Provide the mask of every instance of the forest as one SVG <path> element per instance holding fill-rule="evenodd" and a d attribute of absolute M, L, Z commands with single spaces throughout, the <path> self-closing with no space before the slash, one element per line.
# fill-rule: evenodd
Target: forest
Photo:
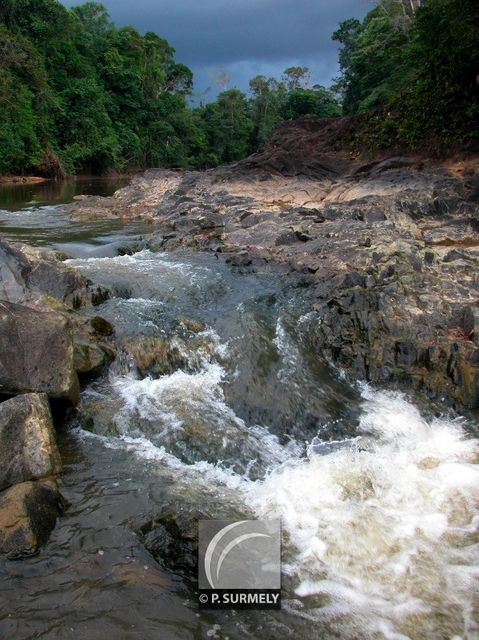
<path fill-rule="evenodd" d="M 131 26 L 115 27 L 103 5 L 92 1 L 67 10 L 58 0 L 0 0 L 0 174 L 36 174 L 53 177 L 77 173 L 101 174 L 111 170 L 126 172 L 153 166 L 176 167 L 207 167 L 238 160 L 257 150 L 281 122 L 303 116 L 336 117 L 368 114 L 350 145 L 371 151 L 387 147 L 440 154 L 456 149 L 473 149 L 478 145 L 479 95 L 479 3 L 475 0 L 380 0 L 361 22 L 353 18 L 342 22 L 332 36 L 339 45 L 339 76 L 330 88 L 312 83 L 307 67 L 289 67 L 279 79 L 258 76 L 250 80 L 248 95 L 235 88 L 224 89 L 214 101 L 198 106 L 193 106 L 193 74 L 188 67 L 175 61 L 172 45 L 153 32 L 141 34 Z"/>

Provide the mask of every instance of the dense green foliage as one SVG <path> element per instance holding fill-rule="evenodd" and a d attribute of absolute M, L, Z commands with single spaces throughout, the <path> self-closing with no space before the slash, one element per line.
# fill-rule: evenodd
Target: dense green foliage
<path fill-rule="evenodd" d="M 47 173 L 78 170 L 100 172 L 110 167 L 133 168 L 155 164 L 174 164 L 185 166 L 191 162 L 190 154 L 204 145 L 202 130 L 195 123 L 185 99 L 192 86 L 192 75 L 189 69 L 174 62 L 172 47 L 154 33 L 140 34 L 131 27 L 115 28 L 102 5 L 90 2 L 69 11 L 55 0 L 0 0 L 0 115 L 0 172 L 21 172 L 43 167 Z"/>
<path fill-rule="evenodd" d="M 141 35 L 132 27 L 115 28 L 102 4 L 90 2 L 68 10 L 56 0 L 0 0 L 0 173 L 18 173 L 37 171 L 50 175 L 81 171 L 100 173 L 110 168 L 129 170 L 150 166 L 204 166 L 241 159 L 255 149 L 281 120 L 309 113 L 339 113 L 338 105 L 326 90 L 302 90 L 307 70 L 296 66 L 285 71 L 285 83 L 258 78 L 251 99 L 235 89 L 222 92 L 215 102 L 199 108 L 190 108 L 188 101 L 193 85 L 192 72 L 185 66 L 174 61 L 174 49 L 167 42 L 151 32 Z M 263 81 L 269 88 L 269 98 L 260 87 Z"/>
<path fill-rule="evenodd" d="M 288 67 L 280 80 L 258 76 L 251 80 L 249 96 L 234 88 L 223 91 L 214 102 L 194 108 L 189 104 L 193 83 L 191 70 L 174 60 L 174 49 L 152 31 L 142 35 L 130 26 L 115 28 L 103 6 L 92 1 L 69 10 L 56 0 L 0 0 L 0 173 L 38 172 L 53 176 L 68 172 L 103 172 L 109 169 L 132 170 L 150 166 L 202 167 L 238 160 L 259 148 L 282 121 L 305 116 L 333 117 L 341 115 L 340 96 L 344 115 L 371 113 L 354 143 L 361 148 L 399 147 L 442 151 L 478 144 L 479 98 L 479 0 L 380 0 L 361 22 L 353 18 L 342 22 L 332 38 L 340 43 L 340 76 L 332 90 L 312 84 L 307 67 Z"/>
<path fill-rule="evenodd" d="M 362 23 L 354 19 L 344 21 L 332 37 L 341 43 L 340 56 L 341 75 L 335 87 L 342 94 L 344 114 L 349 115 L 376 109 L 376 115 L 369 120 L 369 129 L 359 142 L 378 147 L 403 146 L 409 148 L 426 148 L 443 152 L 456 148 L 478 144 L 479 98 L 479 2 L 475 0 L 380 0 L 377 6 L 369 12 Z"/>

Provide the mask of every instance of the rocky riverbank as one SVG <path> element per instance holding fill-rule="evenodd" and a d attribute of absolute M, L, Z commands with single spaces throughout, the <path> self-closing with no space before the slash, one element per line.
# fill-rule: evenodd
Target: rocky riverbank
<path fill-rule="evenodd" d="M 53 416 L 59 417 L 78 405 L 81 378 L 96 376 L 114 356 L 114 346 L 111 339 L 112 327 L 99 317 L 87 317 L 81 313 L 103 299 L 106 293 L 94 288 L 76 271 L 61 262 L 62 256 L 49 251 L 0 241 L 0 399 L 0 553 L 15 558 L 35 554 L 55 525 L 56 518 L 67 506 L 58 489 L 56 477 L 61 470 L 61 462 L 56 443 Z"/>
<path fill-rule="evenodd" d="M 110 197 L 83 197 L 68 207 L 73 219 L 136 218 L 154 221 L 152 233 L 120 249 L 123 254 L 146 248 L 157 251 L 184 248 L 213 252 L 237 269 L 251 270 L 268 262 L 291 272 L 299 285 L 309 288 L 316 325 L 311 345 L 318 357 L 358 378 L 380 384 L 413 388 L 462 410 L 479 408 L 479 304 L 477 267 L 479 262 L 479 163 L 473 160 L 448 164 L 399 155 L 366 162 L 340 149 L 337 124 L 306 119 L 281 128 L 262 152 L 240 163 L 202 172 L 150 170 Z M 116 354 L 113 326 L 90 310 L 108 297 L 108 291 L 92 286 L 80 273 L 62 261 L 66 256 L 25 245 L 0 242 L 0 456 L 3 462 L 0 477 L 0 553 L 16 558 L 37 552 L 66 506 L 55 480 L 62 467 L 55 441 L 55 428 L 65 411 L 76 410 L 81 383 L 101 374 Z M 160 373 L 176 366 L 180 355 L 164 342 L 147 340 L 119 345 L 137 363 L 139 371 Z M 187 326 L 193 338 L 199 329 Z"/>
<path fill-rule="evenodd" d="M 342 129 L 352 123 L 307 119 L 282 126 L 262 152 L 234 165 L 204 172 L 148 171 L 110 198 L 88 198 L 71 206 L 71 215 L 77 218 L 118 217 L 151 219 L 161 226 L 145 244 L 158 251 L 185 247 L 216 252 L 237 267 L 248 268 L 267 261 L 288 266 L 305 286 L 315 287 L 318 323 L 314 347 L 318 356 L 358 377 L 380 384 L 397 384 L 422 390 L 429 396 L 461 408 L 479 408 L 479 302 L 478 289 L 479 231 L 479 162 L 475 159 L 445 163 L 413 157 L 394 156 L 367 161 L 341 150 Z"/>

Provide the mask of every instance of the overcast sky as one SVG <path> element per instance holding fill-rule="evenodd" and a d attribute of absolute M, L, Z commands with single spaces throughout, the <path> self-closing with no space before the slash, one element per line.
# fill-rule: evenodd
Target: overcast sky
<path fill-rule="evenodd" d="M 337 46 L 331 39 L 331 35 L 341 21 L 350 17 L 362 18 L 374 5 L 374 0 L 102 0 L 117 26 L 131 24 L 141 32 L 151 30 L 167 40 L 176 50 L 175 61 L 185 63 L 194 72 L 195 92 L 205 101 L 213 99 L 219 90 L 212 77 L 223 68 L 230 76 L 229 86 L 247 91 L 249 79 L 259 74 L 279 78 L 285 68 L 296 65 L 307 66 L 312 72 L 312 81 L 328 86 L 337 73 Z M 63 0 L 66 7 L 82 3 L 74 0 Z"/>

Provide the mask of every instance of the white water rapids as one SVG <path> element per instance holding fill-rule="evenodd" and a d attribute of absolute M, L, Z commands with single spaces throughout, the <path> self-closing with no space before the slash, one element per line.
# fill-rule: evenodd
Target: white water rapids
<path fill-rule="evenodd" d="M 193 371 L 178 370 L 155 379 L 117 371 L 108 382 L 118 406 L 115 418 L 118 436 L 107 440 L 107 447 L 123 447 L 151 460 L 162 460 L 182 482 L 201 483 L 234 491 L 239 501 L 260 518 L 281 518 L 284 537 L 285 607 L 295 615 L 311 621 L 312 629 L 331 631 L 326 637 L 406 639 L 479 638 L 479 442 L 466 433 L 464 421 L 444 417 L 426 420 L 404 395 L 362 386 L 358 425 L 354 436 L 326 442 L 314 435 L 306 442 L 298 437 L 285 442 L 263 425 L 249 424 L 229 406 L 224 390 L 225 381 L 235 375 L 228 346 L 209 328 L 210 350 L 205 352 L 198 368 Z M 282 385 L 300 386 L 293 376 L 305 365 L 299 349 L 292 344 L 280 321 L 271 340 L 281 362 L 277 375 Z M 136 268 L 134 284 L 141 289 L 145 280 L 154 277 L 159 264 L 153 265 L 149 251 L 133 258 L 75 261 L 91 277 L 93 265 L 98 269 Z M 185 281 L 191 277 L 191 269 L 165 263 L 169 278 L 174 271 Z"/>

